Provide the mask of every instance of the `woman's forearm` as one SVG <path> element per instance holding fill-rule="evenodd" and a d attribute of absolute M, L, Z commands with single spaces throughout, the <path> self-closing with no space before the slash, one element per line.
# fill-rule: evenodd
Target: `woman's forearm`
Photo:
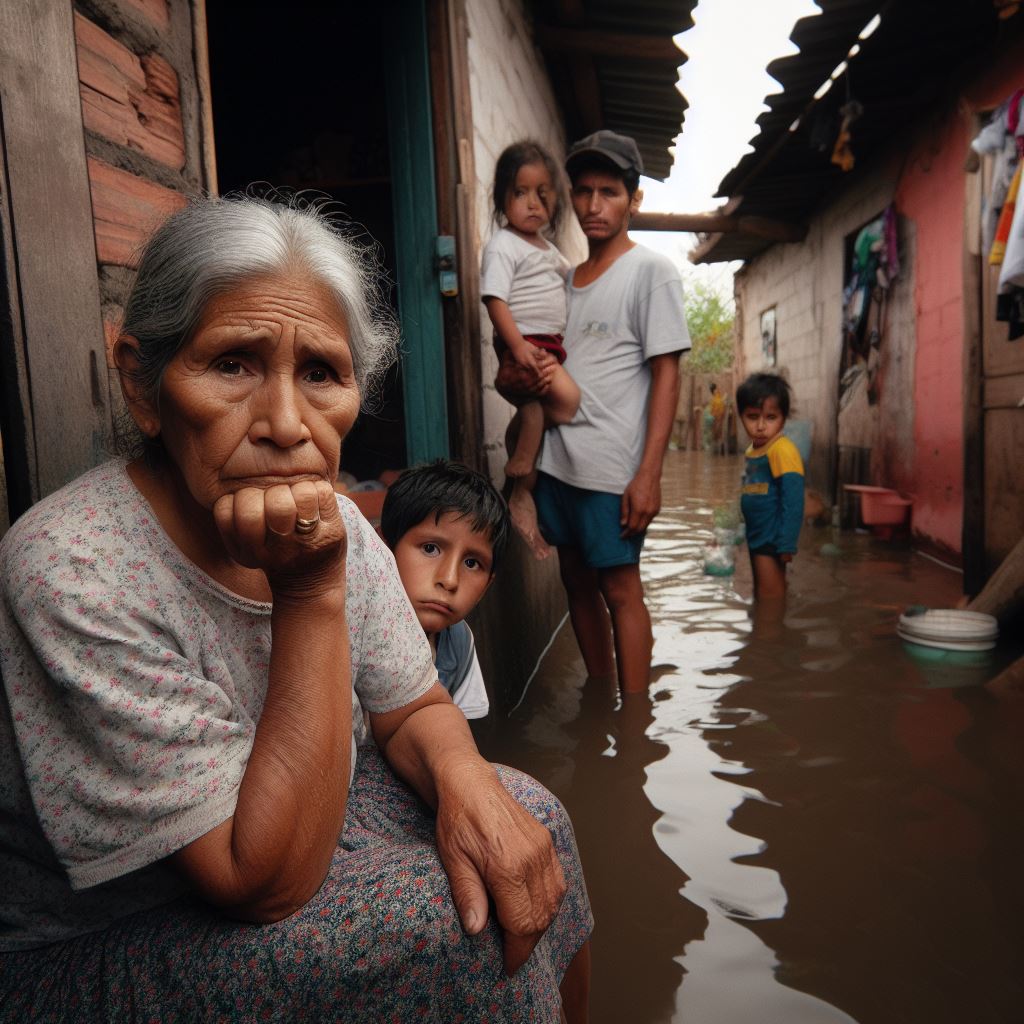
<path fill-rule="evenodd" d="M 326 875 L 344 820 L 351 760 L 351 677 L 343 587 L 339 593 L 298 599 L 274 598 L 268 689 L 233 817 L 174 856 L 178 864 L 204 897 L 241 918 L 260 921 L 279 920 L 303 906 L 315 893 Z"/>
<path fill-rule="evenodd" d="M 515 801 L 501 783 L 494 768 L 480 756 L 463 715 L 439 685 L 413 705 L 389 716 L 372 716 L 375 735 L 393 769 L 437 811 L 437 845 L 460 917 L 468 934 L 477 934 L 488 922 L 490 902 L 503 933 L 505 967 L 510 974 L 525 962 L 557 911 L 565 891 L 564 877 L 548 830 Z"/>
<path fill-rule="evenodd" d="M 464 716 L 439 684 L 412 704 L 395 712 L 371 716 L 375 739 L 397 775 L 410 785 L 432 808 L 437 809 L 439 786 L 443 788 L 448 778 L 470 766 L 478 768 L 487 764 L 480 755 Z"/>

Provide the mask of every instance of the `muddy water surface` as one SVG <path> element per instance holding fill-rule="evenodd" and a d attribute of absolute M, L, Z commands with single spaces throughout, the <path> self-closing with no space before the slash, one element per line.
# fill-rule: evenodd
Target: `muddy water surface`
<path fill-rule="evenodd" d="M 670 452 L 663 514 L 649 532 L 643 568 L 656 639 L 653 698 L 619 702 L 612 687 L 587 679 L 569 625 L 563 626 L 517 711 L 491 724 L 480 738 L 486 755 L 529 771 L 560 795 L 573 818 L 595 911 L 593 1005 L 594 1024 L 684 1021 L 688 1024 L 1004 1024 L 1024 1020 L 1024 712 L 979 688 L 1013 653 L 1008 646 L 970 666 L 915 658 L 895 635 L 895 619 L 907 605 L 951 606 L 962 592 L 960 575 L 908 549 L 860 535 L 805 528 L 785 615 L 752 615 L 745 555 L 734 578 L 704 576 L 702 550 L 711 537 L 712 509 L 735 496 L 742 459 Z M 835 542 L 841 553 L 821 554 L 822 545 Z"/>

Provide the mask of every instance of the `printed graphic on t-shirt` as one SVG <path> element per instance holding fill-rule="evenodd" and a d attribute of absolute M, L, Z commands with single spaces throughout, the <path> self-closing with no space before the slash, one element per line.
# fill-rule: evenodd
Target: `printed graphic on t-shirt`
<path fill-rule="evenodd" d="M 611 338 L 612 332 L 612 328 L 607 322 L 599 321 L 590 321 L 583 325 L 580 331 L 580 335 L 584 337 L 603 339 Z"/>

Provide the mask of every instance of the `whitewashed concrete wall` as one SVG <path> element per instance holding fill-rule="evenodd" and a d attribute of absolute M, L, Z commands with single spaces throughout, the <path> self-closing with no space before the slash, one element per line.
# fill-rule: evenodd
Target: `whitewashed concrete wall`
<path fill-rule="evenodd" d="M 788 378 L 794 393 L 793 417 L 811 420 L 813 433 L 808 483 L 824 493 L 831 485 L 837 435 L 837 410 L 844 276 L 844 245 L 846 237 L 878 215 L 892 200 L 896 184 L 895 173 L 884 172 L 867 178 L 826 208 L 812 222 L 803 244 L 776 244 L 741 270 L 734 281 L 739 325 L 736 379 L 765 368 L 760 331 L 760 314 L 769 307 L 776 306 L 777 336 L 777 370 Z M 899 439 L 877 447 L 872 456 L 873 470 L 880 482 L 899 488 L 912 467 L 913 377 L 915 338 L 912 238 L 902 239 L 903 271 L 891 292 L 882 349 L 883 384 L 879 412 L 883 437 Z"/>
<path fill-rule="evenodd" d="M 561 114 L 554 97 L 542 57 L 533 41 L 531 24 L 521 0 L 467 0 L 468 47 L 474 139 L 477 220 L 480 232 L 477 261 L 484 245 L 495 228 L 491 198 L 494 169 L 498 157 L 507 144 L 530 137 L 548 149 L 560 164 L 566 147 Z M 501 482 L 506 459 L 504 433 L 514 409 L 494 391 L 493 381 L 497 367 L 491 344 L 491 327 L 485 310 L 481 307 L 484 439 L 491 478 Z M 580 262 L 586 255 L 586 245 L 566 198 L 557 243 L 572 263 Z"/>

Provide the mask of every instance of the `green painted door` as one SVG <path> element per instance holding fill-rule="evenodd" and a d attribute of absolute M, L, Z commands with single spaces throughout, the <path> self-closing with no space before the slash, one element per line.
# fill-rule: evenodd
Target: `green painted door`
<path fill-rule="evenodd" d="M 402 331 L 402 377 L 408 464 L 449 455 L 443 318 L 435 255 L 437 219 L 426 16 L 423 2 L 408 0 L 390 5 L 389 23 L 385 28 L 386 70 L 398 307 Z"/>

